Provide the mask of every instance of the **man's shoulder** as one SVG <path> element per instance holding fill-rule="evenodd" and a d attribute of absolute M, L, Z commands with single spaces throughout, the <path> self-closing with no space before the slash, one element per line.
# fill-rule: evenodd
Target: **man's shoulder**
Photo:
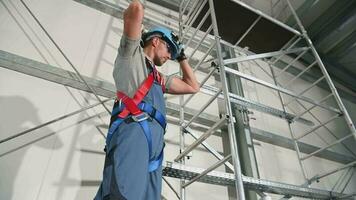
<path fill-rule="evenodd" d="M 132 39 L 128 37 L 125 35 L 123 35 L 121 39 L 118 51 L 118 56 L 123 58 L 132 57 L 136 55 L 140 54 L 140 47 L 141 49 L 140 43 L 140 39 Z"/>

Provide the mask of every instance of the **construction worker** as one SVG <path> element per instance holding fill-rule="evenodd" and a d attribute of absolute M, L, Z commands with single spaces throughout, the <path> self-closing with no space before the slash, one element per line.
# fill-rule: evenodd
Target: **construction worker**
<path fill-rule="evenodd" d="M 199 91 L 199 85 L 175 34 L 170 30 L 163 27 L 154 28 L 142 35 L 141 29 L 144 13 L 144 8 L 140 2 L 133 0 L 124 13 L 124 29 L 115 63 L 113 74 L 117 90 L 117 98 L 113 110 L 106 142 L 106 156 L 102 182 L 94 200 L 108 199 L 113 200 L 157 200 L 161 198 L 162 165 L 164 142 L 164 136 L 166 124 L 164 93 L 179 94 L 195 93 Z M 156 70 L 156 66 L 162 66 L 168 59 L 177 60 L 183 73 L 183 77 L 165 77 Z M 141 41 L 143 48 L 139 46 Z"/>

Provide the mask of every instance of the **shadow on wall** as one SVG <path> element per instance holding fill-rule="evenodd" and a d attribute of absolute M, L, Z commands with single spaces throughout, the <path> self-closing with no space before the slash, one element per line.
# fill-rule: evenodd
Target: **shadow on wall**
<path fill-rule="evenodd" d="M 0 144 L 0 199 L 11 200 L 14 193 L 14 185 L 15 181 L 27 181 L 19 179 L 28 179 L 25 176 L 19 177 L 17 175 L 22 163 L 22 161 L 26 155 L 27 151 L 34 146 L 46 149 L 56 150 L 62 147 L 63 143 L 53 131 L 46 126 L 35 131 L 30 132 L 25 135 L 13 139 Z M 39 118 L 37 113 L 38 111 L 30 101 L 20 96 L 0 96 L 0 112 L 1 110 L 0 119 L 0 141 L 8 137 L 43 123 Z M 44 173 L 35 171 L 32 173 Z M 17 189 L 21 191 L 21 188 Z"/>

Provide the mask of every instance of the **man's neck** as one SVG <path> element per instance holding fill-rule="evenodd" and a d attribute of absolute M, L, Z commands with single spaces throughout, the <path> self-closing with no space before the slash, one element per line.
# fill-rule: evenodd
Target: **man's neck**
<path fill-rule="evenodd" d="M 151 49 L 147 48 L 144 48 L 143 50 L 145 57 L 153 63 L 153 51 L 152 53 Z"/>

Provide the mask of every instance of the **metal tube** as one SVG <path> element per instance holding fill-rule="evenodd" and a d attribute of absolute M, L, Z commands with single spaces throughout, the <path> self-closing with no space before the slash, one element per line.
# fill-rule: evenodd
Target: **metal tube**
<path fill-rule="evenodd" d="M 222 52 L 217 22 L 215 13 L 214 4 L 213 0 L 209 0 L 209 3 L 211 11 L 211 18 L 214 30 L 214 34 L 216 41 L 217 53 L 218 61 L 218 65 L 220 68 L 220 75 L 225 102 L 226 112 L 230 119 L 228 119 L 228 131 L 231 151 L 234 168 L 235 184 L 235 189 L 239 200 L 245 200 L 244 189 L 243 185 L 241 168 L 238 151 L 237 144 L 236 133 L 235 133 L 233 117 L 230 98 L 227 83 L 225 68 L 223 60 Z"/>
<path fill-rule="evenodd" d="M 294 121 L 297 119 L 298 119 L 303 115 L 311 110 L 317 106 L 315 105 L 312 106 L 301 113 L 297 115 L 293 118 L 293 122 Z M 323 102 L 333 95 L 331 92 L 330 94 L 322 98 L 322 99 L 316 102 L 319 104 Z"/>
<path fill-rule="evenodd" d="M 350 167 L 347 171 L 340 176 L 339 175 L 338 179 L 331 189 L 331 191 L 337 191 L 338 184 L 339 185 L 343 184 L 342 183 L 342 179 L 343 181 L 347 176 L 351 170 L 354 170 L 351 168 Z"/>
<path fill-rule="evenodd" d="M 163 175 L 162 178 L 166 183 L 170 189 L 174 192 L 177 198 L 180 199 L 179 194 L 178 193 L 168 181 L 167 179 L 166 181 L 166 179 Z"/>
<path fill-rule="evenodd" d="M 64 53 L 58 45 L 46 30 L 42 25 L 37 18 L 32 12 L 29 8 L 24 2 L 23 0 L 20 0 L 26 9 L 34 19 L 47 36 L 59 51 L 72 68 L 76 73 L 80 79 L 86 86 L 94 95 L 95 97 L 101 104 L 110 115 L 111 115 L 111 111 L 107 108 L 103 102 L 99 97 L 96 92 L 85 80 L 76 68 Z"/>
<path fill-rule="evenodd" d="M 300 96 L 302 95 L 311 89 L 317 84 L 325 78 L 323 75 L 322 77 L 321 77 L 316 81 L 313 83 L 308 87 L 296 95 Z M 285 106 L 289 105 L 291 103 L 296 100 L 294 97 L 293 99 L 289 101 L 286 103 L 285 102 Z"/>
<path fill-rule="evenodd" d="M 182 105 L 184 101 L 184 95 L 181 95 L 179 98 L 179 102 L 180 106 L 179 111 L 179 124 L 183 124 L 184 122 L 185 117 L 184 114 L 184 108 Z M 185 147 L 185 135 L 184 130 L 182 126 L 180 126 L 179 148 L 179 152 L 181 152 Z M 186 192 L 184 188 L 182 186 L 185 182 L 185 180 L 184 179 L 180 179 L 180 199 L 185 200 L 186 198 Z M 183 27 L 181 24 L 179 27 L 179 39 L 180 37 L 182 41 L 183 39 L 182 35 L 183 33 Z M 182 164 L 185 164 L 185 160 L 184 157 L 181 161 Z M 180 68 L 179 73 L 182 77 L 182 71 Z M 180 11 L 180 16 L 183 16 L 184 13 L 181 13 Z M 181 17 L 180 20 L 183 20 Z M 182 21 L 179 22 L 182 23 Z M 178 194 L 177 195 L 178 197 Z"/>
<path fill-rule="evenodd" d="M 201 64 L 207 57 L 210 53 L 211 51 L 214 47 L 216 43 L 215 41 L 214 43 L 212 43 L 208 50 L 200 61 L 194 66 L 193 71 L 195 72 Z"/>
<path fill-rule="evenodd" d="M 196 147 L 199 145 L 210 136 L 214 133 L 214 131 L 222 125 L 223 125 L 226 119 L 226 116 L 223 116 L 220 120 L 216 122 L 213 126 L 209 128 L 209 130 L 202 135 L 190 145 L 181 153 L 173 160 L 176 162 L 177 162 L 185 156 L 190 152 Z"/>
<path fill-rule="evenodd" d="M 293 46 L 291 45 L 289 46 L 290 43 L 296 38 L 301 38 L 297 35 L 295 35 L 289 40 L 288 41 L 288 42 L 284 44 L 282 48 L 279 50 L 286 49 L 288 46 L 288 49 L 292 48 L 294 45 L 298 42 L 296 41 L 295 40 Z"/>
<path fill-rule="evenodd" d="M 342 194 L 351 180 L 355 172 L 355 169 L 351 168 L 350 167 L 351 171 L 350 169 L 351 173 L 343 188 L 341 191 Z"/>
<path fill-rule="evenodd" d="M 287 50 L 287 46 L 288 48 L 289 49 L 293 47 L 291 46 L 288 47 L 288 46 L 294 39 L 298 37 L 299 36 L 295 35 L 283 45 L 280 50 Z"/>
<path fill-rule="evenodd" d="M 297 35 L 301 35 L 302 34 L 298 31 L 283 23 L 275 19 L 274 18 L 267 15 L 259 10 L 255 9 L 248 5 L 244 3 L 240 0 L 231 0 L 234 2 L 246 8 L 251 11 L 257 13 L 255 14 L 260 15 L 262 16 L 268 20 L 276 24 Z"/>
<path fill-rule="evenodd" d="M 214 96 L 210 98 L 208 102 L 206 102 L 202 108 L 189 120 L 187 124 L 185 124 L 184 128 L 188 127 L 205 109 L 217 98 L 222 91 L 221 88 Z"/>
<path fill-rule="evenodd" d="M 320 175 L 315 176 L 312 178 L 310 180 L 311 183 L 325 177 L 335 173 L 344 169 L 355 166 L 356 165 L 356 161 L 352 161 L 354 162 L 351 162 L 338 168 L 331 170 Z"/>
<path fill-rule="evenodd" d="M 184 134 L 183 128 L 180 125 L 179 146 L 179 152 L 181 152 L 184 148 L 185 143 Z M 179 199 L 181 199 L 185 200 L 185 190 L 182 186 L 185 182 L 185 180 L 184 179 L 180 179 L 179 189 L 180 191 L 180 198 L 178 194 L 177 195 Z M 179 110 L 179 124 L 183 124 L 184 122 L 184 107 L 180 105 Z M 182 41 L 184 39 L 181 37 L 183 33 L 183 27 L 182 25 L 183 19 L 182 17 L 184 13 L 180 12 L 180 16 L 179 37 Z M 184 95 L 181 95 L 179 98 L 179 104 L 182 105 L 182 104 L 184 100 Z M 184 164 L 185 163 L 185 159 L 184 158 L 181 162 Z M 180 68 L 179 73 L 181 76 L 182 74 L 182 72 Z"/>
<path fill-rule="evenodd" d="M 223 159 L 225 157 L 222 155 L 212 147 L 205 141 L 204 141 L 200 144 L 202 145 L 211 153 L 219 160 Z M 185 129 L 193 138 L 197 140 L 199 137 L 195 134 L 188 128 L 185 128 Z M 232 164 L 228 162 L 223 163 L 233 172 L 234 170 L 234 168 Z"/>
<path fill-rule="evenodd" d="M 186 183 L 182 186 L 184 187 L 187 187 L 188 186 L 202 177 L 215 169 L 220 166 L 224 163 L 231 158 L 231 154 L 227 156 L 223 159 L 219 161 L 198 175 L 194 177 Z"/>
<path fill-rule="evenodd" d="M 293 65 L 291 64 L 294 64 L 298 59 L 299 61 L 299 58 L 303 56 L 307 51 L 307 50 L 303 52 L 299 55 L 291 62 L 284 68 L 280 71 L 280 73 L 275 76 L 277 78 L 278 77 L 291 66 Z"/>
<path fill-rule="evenodd" d="M 292 120 L 294 116 L 293 114 L 268 106 L 259 103 L 255 101 L 252 101 L 235 94 L 231 93 L 229 93 L 231 103 L 249 108 L 256 110 L 273 115 L 274 116 L 285 119 Z M 200 91 L 205 94 L 212 95 L 216 94 L 217 88 L 208 85 L 204 85 L 204 86 L 200 88 Z M 297 120 L 297 121 L 309 126 L 313 126 L 315 124 L 311 121 L 303 118 L 301 118 Z M 218 99 L 219 98 L 224 99 L 223 95 L 219 95 Z"/>
<path fill-rule="evenodd" d="M 207 11 L 202 19 L 198 25 L 195 29 L 194 33 L 192 35 L 188 41 L 188 42 L 184 45 L 189 46 L 190 43 L 200 29 L 202 25 L 203 25 L 205 21 L 208 17 L 210 13 L 210 9 L 207 10 L 209 11 Z"/>
<path fill-rule="evenodd" d="M 257 61 L 253 60 L 252 62 L 254 62 L 256 66 L 258 66 L 264 73 L 265 71 L 265 73 L 268 77 L 273 78 L 271 74 L 264 69 Z"/>
<path fill-rule="evenodd" d="M 327 126 L 323 126 L 335 139 L 339 139 Z M 345 145 L 342 142 L 342 144 L 345 148 L 346 149 L 352 154 L 354 158 L 356 158 L 356 154 L 352 151 Z M 308 111 L 308 112 L 318 123 L 322 123 L 312 112 Z M 304 108 L 302 109 L 306 109 L 306 108 L 303 104 L 298 101 L 300 100 L 297 100 L 298 104 L 302 107 Z M 322 140 L 324 139 L 320 137 Z M 331 95 L 333 95 L 332 92 Z M 317 135 L 319 136 L 318 133 Z"/>
<path fill-rule="evenodd" d="M 198 0 L 196 0 L 190 9 L 187 15 L 187 17 L 190 17 L 193 12 L 196 8 L 197 6 L 198 8 L 198 3 L 202 1 Z"/>
<path fill-rule="evenodd" d="M 261 18 L 263 16 L 259 16 L 253 23 L 246 31 L 235 44 L 235 46 L 239 46 L 238 45 L 246 36 L 258 22 Z"/>
<path fill-rule="evenodd" d="M 356 196 L 356 193 L 351 193 L 353 194 L 348 194 L 340 197 L 339 199 L 348 199 L 352 197 Z"/>
<path fill-rule="evenodd" d="M 190 21 L 191 17 L 192 17 L 191 14 L 192 14 L 194 10 L 198 9 L 199 6 L 198 5 L 199 2 L 203 3 L 199 0 L 196 0 L 194 4 L 190 10 L 189 11 L 187 15 L 187 19 L 182 23 L 185 24 L 189 21 Z M 197 12 L 193 13 L 196 14 L 196 13 Z"/>
<path fill-rule="evenodd" d="M 302 51 L 306 51 L 310 48 L 304 47 L 300 47 L 302 48 L 298 48 L 289 50 L 284 50 L 271 52 L 259 54 L 255 54 L 246 56 L 239 56 L 235 58 L 225 59 L 224 62 L 225 65 L 235 63 L 252 60 L 265 58 L 272 57 L 278 55 L 282 55 L 287 54 L 294 53 Z"/>
<path fill-rule="evenodd" d="M 182 10 L 180 12 L 183 16 L 184 14 L 184 13 L 189 4 L 191 0 L 188 0 L 186 4 Z M 180 3 L 180 9 L 183 5 L 184 0 Z"/>
<path fill-rule="evenodd" d="M 281 92 L 291 96 L 307 102 L 325 109 L 336 113 L 341 114 L 340 110 L 339 110 L 335 108 L 322 105 L 321 105 L 317 103 L 313 100 L 309 98 L 303 96 L 299 96 L 293 93 L 293 92 L 286 89 L 267 82 L 256 78 L 252 76 L 245 74 L 242 73 L 236 70 L 226 67 L 225 71 L 231 73 L 248 80 L 262 85 L 267 87 Z"/>
<path fill-rule="evenodd" d="M 112 100 L 112 97 L 101 102 L 91 105 L 85 107 L 70 113 L 59 117 L 49 121 L 37 126 L 26 130 L 11 136 L 4 139 L 0 140 L 0 144 L 16 138 L 31 132 L 38 129 L 56 122 L 74 115 L 89 109 L 99 105 L 102 103 L 104 103 L 110 100 Z"/>
<path fill-rule="evenodd" d="M 192 20 L 188 23 L 187 27 L 188 27 L 187 29 L 183 34 L 182 38 L 186 37 L 185 36 L 189 31 L 192 26 L 193 23 L 199 15 L 199 14 L 203 8 L 207 1 L 208 0 L 204 0 L 204 1 L 200 6 L 197 12 L 193 14 L 195 15 L 194 16 Z"/>
<path fill-rule="evenodd" d="M 280 1 L 281 0 L 277 0 L 277 1 L 273 3 L 272 7 L 274 8 Z"/>
<path fill-rule="evenodd" d="M 300 165 L 303 176 L 306 181 L 308 176 L 302 161 L 300 159 L 300 155 L 301 155 L 299 147 L 297 141 L 295 139 L 294 133 L 292 128 L 291 125 L 291 121 L 287 119 L 289 131 L 292 139 L 293 139 L 294 149 L 295 149 L 298 160 L 299 165 Z M 283 100 L 282 96 L 280 92 L 278 92 L 278 96 L 280 100 L 281 105 L 282 103 L 283 112 L 286 112 L 286 109 L 284 105 L 283 104 Z M 275 74 L 273 69 L 274 68 L 270 67 L 274 83 L 276 86 L 278 83 L 276 77 L 275 79 Z"/>
<path fill-rule="evenodd" d="M 185 137 L 184 128 L 181 126 L 180 127 L 180 137 L 179 141 L 180 145 L 179 152 L 182 152 L 185 148 Z M 185 181 L 184 179 L 180 179 L 180 196 L 182 200 L 185 200 L 186 198 L 186 191 L 184 187 L 181 187 L 184 185 Z M 182 106 L 180 106 L 180 124 L 182 124 L 184 121 L 184 107 Z M 184 100 L 184 96 L 182 95 L 180 98 L 180 104 L 182 104 Z M 179 161 L 183 164 L 185 164 L 185 158 L 184 158 Z"/>
<path fill-rule="evenodd" d="M 293 140 L 294 147 L 296 151 L 297 156 L 299 165 L 300 165 L 301 169 L 304 179 L 304 180 L 308 180 L 308 175 L 304 165 L 302 162 L 301 158 L 300 160 L 301 154 L 298 143 L 295 137 L 295 134 L 290 124 L 291 123 L 287 123 L 290 125 L 288 126 L 290 131 L 291 137 Z"/>
<path fill-rule="evenodd" d="M 210 26 L 204 34 L 204 35 L 200 41 L 199 41 L 197 45 L 194 49 L 190 56 L 189 55 L 188 62 L 190 61 L 190 60 L 196 52 L 203 42 L 208 34 L 211 32 L 212 28 L 212 26 Z"/>
<path fill-rule="evenodd" d="M 186 0 L 182 0 L 179 5 L 179 11 L 181 12 L 183 10 L 181 9 L 185 1 Z M 191 0 L 187 0 L 189 1 Z"/>
<path fill-rule="evenodd" d="M 296 140 L 298 140 L 304 137 L 312 132 L 325 125 L 339 117 L 341 116 L 338 114 L 336 115 L 333 116 L 333 117 L 326 121 L 318 125 L 313 127 L 313 128 L 297 137 Z"/>
<path fill-rule="evenodd" d="M 318 62 L 316 61 L 315 61 L 312 63 L 297 75 L 290 80 L 290 81 L 284 84 L 285 86 L 286 87 L 290 85 L 292 83 L 298 78 L 312 67 Z"/>
<path fill-rule="evenodd" d="M 326 80 L 331 90 L 335 97 L 335 99 L 341 110 L 349 128 L 355 139 L 356 141 L 356 129 L 351 118 L 344 105 L 332 81 L 324 65 L 311 40 L 307 34 L 306 31 L 299 18 L 291 4 L 289 0 L 287 0 L 287 2 L 296 20 L 298 25 L 302 31 L 302 33 L 306 40 L 308 44 L 311 48 L 312 52 L 317 60 L 321 70 L 323 74 L 326 78 Z"/>
<path fill-rule="evenodd" d="M 213 68 L 209 73 L 200 84 L 199 88 L 200 87 L 202 87 L 207 81 L 215 71 L 216 69 L 217 68 Z M 182 107 L 186 106 L 187 103 L 191 100 L 193 96 L 195 96 L 196 93 L 192 94 L 191 94 L 181 106 L 184 106 Z"/>
<path fill-rule="evenodd" d="M 286 50 L 288 50 L 292 48 L 293 46 L 294 48 L 294 45 L 298 43 L 302 38 L 301 37 L 297 37 L 299 38 L 291 44 Z M 273 64 L 274 64 L 284 56 L 282 55 L 281 55 L 277 58 L 275 58 L 277 59 L 270 63 Z"/>
<path fill-rule="evenodd" d="M 350 134 L 330 144 L 323 148 L 321 148 L 309 154 L 307 154 L 307 155 L 300 158 L 302 160 L 304 160 L 316 154 L 329 148 L 347 139 L 352 136 L 354 135 Z"/>

